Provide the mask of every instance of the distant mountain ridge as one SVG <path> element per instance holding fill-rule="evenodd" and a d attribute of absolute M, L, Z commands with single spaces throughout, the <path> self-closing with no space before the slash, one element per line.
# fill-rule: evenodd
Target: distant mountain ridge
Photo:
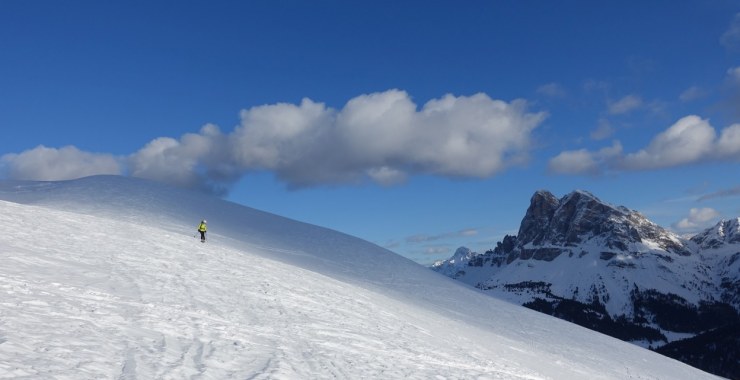
<path fill-rule="evenodd" d="M 459 248 L 451 259 L 434 263 L 432 269 L 505 299 L 647 347 L 660 347 L 677 340 L 699 336 L 725 326 L 736 324 L 740 319 L 740 218 L 724 220 L 690 239 L 683 238 L 655 224 L 636 211 L 604 202 L 587 191 L 576 190 L 559 199 L 549 191 L 541 190 L 534 193 L 516 236 L 506 236 L 495 248 L 483 253 L 475 253 L 464 247 Z M 732 363 L 738 358 L 727 358 Z"/>

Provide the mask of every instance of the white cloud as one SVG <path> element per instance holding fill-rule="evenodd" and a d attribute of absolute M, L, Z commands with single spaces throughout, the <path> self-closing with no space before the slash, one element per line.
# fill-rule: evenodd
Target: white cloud
<path fill-rule="evenodd" d="M 717 154 L 722 157 L 724 157 L 740 159 L 740 123 L 734 124 L 722 130 L 717 145 Z"/>
<path fill-rule="evenodd" d="M 624 159 L 624 167 L 630 169 L 649 169 L 670 167 L 699 161 L 707 157 L 712 151 L 716 134 L 714 129 L 709 124 L 707 120 L 703 120 L 697 116 L 691 115 L 681 119 L 665 131 L 656 136 L 646 148 L 634 153 L 626 155 Z"/>
<path fill-rule="evenodd" d="M 732 21 L 728 30 L 722 35 L 720 39 L 720 43 L 728 49 L 733 49 L 740 48 L 740 13 L 737 13 L 734 17 Z"/>
<path fill-rule="evenodd" d="M 232 135 L 232 147 L 237 163 L 245 168 L 272 170 L 291 186 L 296 187 L 355 182 L 367 178 L 386 184 L 398 182 L 410 175 L 422 173 L 447 176 L 488 177 L 526 159 L 530 145 L 530 134 L 546 116 L 542 113 L 528 113 L 524 102 L 516 101 L 509 103 L 492 99 L 484 94 L 457 97 L 450 95 L 429 101 L 419 110 L 405 91 L 391 90 L 385 92 L 363 95 L 353 98 L 339 111 L 307 99 L 303 100 L 300 105 L 282 104 L 257 107 L 242 112 L 242 123 Z"/>
<path fill-rule="evenodd" d="M 335 109 L 309 99 L 303 99 L 299 104 L 281 103 L 254 107 L 241 112 L 241 123 L 230 133 L 223 133 L 214 125 L 206 125 L 197 133 L 188 133 L 179 138 L 161 137 L 153 140 L 124 160 L 129 169 L 125 171 L 113 156 L 84 153 L 71 146 L 60 150 L 43 148 L 17 155 L 5 155 L 3 160 L 15 178 L 59 179 L 92 174 L 127 172 L 133 176 L 157 180 L 181 186 L 221 193 L 248 171 L 272 171 L 291 188 L 353 183 L 369 180 L 384 185 L 397 184 L 416 174 L 486 178 L 527 160 L 530 148 L 531 133 L 545 118 L 546 114 L 528 112 L 525 101 L 503 102 L 481 93 L 470 96 L 447 95 L 429 101 L 419 109 L 406 92 L 397 89 L 383 92 L 361 95 L 349 100 L 343 108 Z"/>
<path fill-rule="evenodd" d="M 108 154 L 101 154 L 84 152 L 72 146 L 68 146 L 57 149 L 41 145 L 37 147 L 18 154 L 6 154 L 0 157 L 0 161 L 5 168 L 7 177 L 13 179 L 49 181 L 74 179 L 93 175 L 110 174 L 117 175 L 122 173 L 122 166 L 115 156 Z"/>
<path fill-rule="evenodd" d="M 600 169 L 599 166 L 594 158 L 594 153 L 584 149 L 562 152 L 550 160 L 548 166 L 549 171 L 560 174 L 594 174 Z"/>
<path fill-rule="evenodd" d="M 685 231 L 695 231 L 702 228 L 705 228 L 715 220 L 720 217 L 720 213 L 712 208 L 691 208 L 688 217 L 685 218 L 674 224 L 674 228 Z"/>
<path fill-rule="evenodd" d="M 634 110 L 639 108 L 643 105 L 643 101 L 639 96 L 635 95 L 628 95 L 614 102 L 608 102 L 608 112 L 613 115 L 624 114 L 628 113 Z"/>
<path fill-rule="evenodd" d="M 407 174 L 399 170 L 387 167 L 384 167 L 368 169 L 366 174 L 373 180 L 379 184 L 388 186 L 398 184 L 406 181 L 407 177 Z"/>
<path fill-rule="evenodd" d="M 611 146 L 595 151 L 585 149 L 564 151 L 551 159 L 549 163 L 549 170 L 554 173 L 563 174 L 575 174 L 598 175 L 610 169 L 627 170 L 647 170 L 673 167 L 707 161 L 725 161 L 740 160 L 740 124 L 734 124 L 720 131 L 719 136 L 708 121 L 691 114 L 679 120 L 673 125 L 653 138 L 648 146 L 635 152 L 624 154 L 621 146 L 617 141 Z"/>
<path fill-rule="evenodd" d="M 130 175 L 137 177 L 156 180 L 180 186 L 220 193 L 225 191 L 224 185 L 228 184 L 241 175 L 241 170 L 232 163 L 228 150 L 228 140 L 219 130 L 216 126 L 210 124 L 203 127 L 198 134 L 186 134 L 179 140 L 167 137 L 157 138 L 129 157 L 128 162 Z"/>
<path fill-rule="evenodd" d="M 600 174 L 605 168 L 605 166 L 611 166 L 610 162 L 621 155 L 622 147 L 619 141 L 614 141 L 612 147 L 606 147 L 594 152 L 584 149 L 572 151 L 565 151 L 550 160 L 548 164 L 548 168 L 550 172 L 558 174 L 566 174 L 573 175 L 577 174 L 596 175 Z"/>
<path fill-rule="evenodd" d="M 230 145 L 232 156 L 238 165 L 247 169 L 259 169 L 278 170 L 290 166 L 300 169 L 310 177 L 310 162 L 314 156 L 323 154 L 322 150 L 332 152 L 338 148 L 336 144 L 319 147 L 319 142 L 325 142 L 333 132 L 328 130 L 334 126 L 334 112 L 321 103 L 316 103 L 308 99 L 303 99 L 300 105 L 282 103 L 255 107 L 241 112 L 241 125 L 230 135 Z M 301 170 L 292 176 L 301 175 Z M 301 164 L 307 166 L 301 169 Z"/>

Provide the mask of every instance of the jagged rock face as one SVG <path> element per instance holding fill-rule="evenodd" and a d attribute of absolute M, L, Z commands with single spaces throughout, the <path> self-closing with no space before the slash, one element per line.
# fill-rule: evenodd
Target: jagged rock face
<path fill-rule="evenodd" d="M 545 234 L 547 231 L 542 227 L 549 225 L 559 204 L 559 200 L 550 192 L 541 190 L 535 193 L 531 199 L 529 207 L 521 223 L 519 231 L 517 236 L 520 241 L 531 242 L 538 245 L 546 238 Z"/>
<path fill-rule="evenodd" d="M 623 207 L 615 207 L 601 201 L 590 193 L 583 191 L 575 191 L 559 200 L 552 194 L 546 191 L 537 191 L 531 199 L 531 203 L 521 224 L 517 239 L 520 247 L 550 245 L 566 247 L 574 247 L 590 238 L 601 237 L 609 248 L 626 252 L 630 243 L 638 243 L 648 240 L 654 242 L 667 251 L 682 255 L 688 255 L 689 251 L 673 234 L 654 224 L 638 213 Z M 523 252 L 522 258 L 535 256 Z M 544 257 L 552 257 L 551 253 Z"/>
<path fill-rule="evenodd" d="M 691 240 L 699 245 L 703 249 L 716 248 L 725 244 L 729 244 L 740 243 L 740 218 L 723 220 L 713 227 L 693 237 Z"/>
<path fill-rule="evenodd" d="M 613 232 L 621 235 L 621 231 L 613 226 L 614 218 L 624 219 L 624 213 L 619 211 L 614 208 L 603 203 L 590 194 L 583 192 L 574 192 L 563 198 L 551 221 L 549 231 L 550 241 L 568 246 L 572 246 L 583 241 L 586 237 L 599 235 L 605 232 Z"/>

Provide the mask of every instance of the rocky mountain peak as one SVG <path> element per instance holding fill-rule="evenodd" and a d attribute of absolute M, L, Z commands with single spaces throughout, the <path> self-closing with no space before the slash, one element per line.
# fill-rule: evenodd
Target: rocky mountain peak
<path fill-rule="evenodd" d="M 456 251 L 455 253 L 450 260 L 456 263 L 463 262 L 470 259 L 471 255 L 473 255 L 473 252 L 469 249 L 465 247 L 459 247 Z"/>
<path fill-rule="evenodd" d="M 548 225 L 559 205 L 559 200 L 551 192 L 544 190 L 538 190 L 532 197 L 530 201 L 530 205 L 526 212 L 525 216 L 521 222 L 519 231 L 517 235 L 520 241 L 533 242 L 541 242 L 544 237 L 542 227 Z"/>
<path fill-rule="evenodd" d="M 691 240 L 699 245 L 703 249 L 716 248 L 725 244 L 731 244 L 740 243 L 740 218 L 733 219 L 720 221 L 716 225 L 693 237 Z"/>
<path fill-rule="evenodd" d="M 539 190 L 532 196 L 529 207 L 520 225 L 517 242 L 520 247 L 556 246 L 573 247 L 593 238 L 601 238 L 608 248 L 627 252 L 630 244 L 650 241 L 668 251 L 684 255 L 688 254 L 686 247 L 675 235 L 649 221 L 639 213 L 622 206 L 614 206 L 603 201 L 587 191 L 576 190 L 559 199 L 546 190 Z"/>
<path fill-rule="evenodd" d="M 465 247 L 460 247 L 450 259 L 437 261 L 432 266 L 433 269 L 450 277 L 454 278 L 462 272 L 464 274 L 464 269 L 472 258 L 478 254 Z"/>

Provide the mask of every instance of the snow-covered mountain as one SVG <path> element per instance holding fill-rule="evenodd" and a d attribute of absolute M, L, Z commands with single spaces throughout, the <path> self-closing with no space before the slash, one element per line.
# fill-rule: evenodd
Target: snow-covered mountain
<path fill-rule="evenodd" d="M 688 241 L 648 220 L 638 212 L 606 203 L 585 191 L 575 191 L 559 199 L 548 191 L 538 191 L 533 196 L 516 236 L 507 236 L 493 249 L 480 254 L 461 247 L 452 259 L 435 263 L 433 269 L 483 290 L 488 293 L 641 345 L 657 347 L 676 340 L 695 336 L 716 328 L 740 322 L 738 315 L 740 308 L 740 219 L 723 221 Z"/>
<path fill-rule="evenodd" d="M 715 376 L 641 348 L 488 296 L 372 244 L 341 233 L 287 219 L 203 195 L 135 179 L 103 176 L 64 182 L 0 182 L 0 259 L 0 378 L 88 379 L 97 378 L 136 379 L 296 379 L 347 378 L 461 379 L 707 379 Z M 199 219 L 208 219 L 210 239 L 204 244 L 193 238 Z"/>
<path fill-rule="evenodd" d="M 718 299 L 740 309 L 740 218 L 728 220 L 722 220 L 713 227 L 691 238 L 691 242 L 698 246 L 698 250 L 713 269 L 715 282 L 719 282 L 720 294 Z"/>

